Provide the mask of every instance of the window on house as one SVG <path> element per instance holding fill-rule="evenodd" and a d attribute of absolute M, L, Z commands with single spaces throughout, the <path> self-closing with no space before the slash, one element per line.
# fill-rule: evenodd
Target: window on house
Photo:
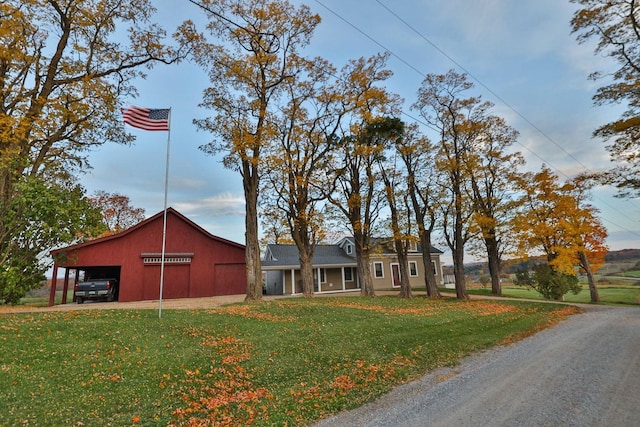
<path fill-rule="evenodd" d="M 418 269 L 417 262 L 415 261 L 411 261 L 409 262 L 410 276 L 413 277 L 417 277 L 418 275 Z"/>
<path fill-rule="evenodd" d="M 326 270 L 324 268 L 320 268 L 322 269 L 319 269 L 320 281 L 320 283 L 326 283 Z"/>
<path fill-rule="evenodd" d="M 374 262 L 374 277 L 377 278 L 384 278 L 383 265 L 383 263 L 381 262 Z"/>
<path fill-rule="evenodd" d="M 438 275 L 437 273 L 436 262 L 432 260 L 432 266 L 434 275 L 436 276 Z"/>
<path fill-rule="evenodd" d="M 348 244 L 347 246 L 346 244 L 346 253 L 350 255 L 351 253 L 352 255 L 352 245 Z"/>
<path fill-rule="evenodd" d="M 344 280 L 349 282 L 352 281 L 353 281 L 353 271 L 351 267 L 345 267 L 344 270 Z"/>

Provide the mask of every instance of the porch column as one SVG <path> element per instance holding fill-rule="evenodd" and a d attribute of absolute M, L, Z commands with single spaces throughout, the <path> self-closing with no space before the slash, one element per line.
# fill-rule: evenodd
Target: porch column
<path fill-rule="evenodd" d="M 65 271 L 64 283 L 63 287 L 62 304 L 66 304 L 67 303 L 67 299 L 69 276 L 69 268 L 66 268 Z"/>
<path fill-rule="evenodd" d="M 294 295 L 296 294 L 296 292 L 295 285 L 296 287 L 295 280 L 295 270 L 293 269 L 291 269 L 291 282 L 292 290 L 291 294 Z"/>
<path fill-rule="evenodd" d="M 322 292 L 321 287 L 321 279 L 320 268 L 317 268 L 316 271 L 318 287 L 318 293 L 320 293 Z"/>
<path fill-rule="evenodd" d="M 345 267 L 341 267 L 342 286 L 342 288 L 343 292 L 346 288 L 345 279 Z"/>
<path fill-rule="evenodd" d="M 49 301 L 49 306 L 53 306 L 55 302 L 55 295 L 56 291 L 57 277 L 58 266 L 55 262 L 53 268 L 53 275 L 52 279 L 51 286 Z"/>

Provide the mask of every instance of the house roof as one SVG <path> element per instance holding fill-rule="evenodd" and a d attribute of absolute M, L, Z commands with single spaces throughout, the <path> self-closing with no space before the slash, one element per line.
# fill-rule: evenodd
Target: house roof
<path fill-rule="evenodd" d="M 279 269 L 284 268 L 300 268 L 299 253 L 296 245 L 269 244 L 267 248 L 265 259 L 262 262 L 262 268 L 267 269 L 275 267 Z M 326 267 L 347 266 L 356 266 L 356 262 L 355 258 L 348 255 L 337 245 L 317 245 L 315 249 L 312 264 L 316 267 L 322 266 Z"/>
<path fill-rule="evenodd" d="M 330 245 L 316 245 L 312 262 L 313 267 L 340 267 L 344 266 L 348 267 L 357 265 L 355 256 L 347 254 L 344 248 L 347 242 L 354 244 L 352 237 L 344 237 L 340 242 Z M 300 267 L 299 254 L 297 246 L 289 244 L 268 244 L 266 251 L 265 256 L 261 264 L 264 270 L 287 269 Z M 394 253 L 392 242 L 389 238 L 373 238 L 372 244 L 381 248 L 382 253 L 389 254 Z M 430 252 L 433 254 L 442 254 L 442 251 L 432 246 Z M 417 245 L 417 252 L 413 252 L 413 254 L 421 253 L 422 249 L 421 245 Z"/>
<path fill-rule="evenodd" d="M 51 251 L 50 254 L 53 255 L 83 248 L 113 240 L 122 238 L 156 220 L 161 219 L 164 215 L 164 211 L 160 211 L 160 212 L 123 231 L 119 233 L 91 240 L 81 243 L 57 249 Z M 173 215 L 188 224 L 199 232 L 211 239 L 243 249 L 246 247 L 244 245 L 213 235 L 171 207 L 167 208 L 167 215 Z"/>
<path fill-rule="evenodd" d="M 371 246 L 375 248 L 379 247 L 382 253 L 388 254 L 395 253 L 395 249 L 394 247 L 392 238 L 387 238 L 373 237 L 371 240 Z M 354 245 L 354 241 L 353 237 L 345 237 L 337 243 L 340 247 L 344 247 L 345 243 L 349 242 Z M 430 250 L 430 254 L 443 254 L 443 251 L 432 246 L 431 245 Z M 422 253 L 422 245 L 417 243 L 417 250 L 414 252 Z"/>

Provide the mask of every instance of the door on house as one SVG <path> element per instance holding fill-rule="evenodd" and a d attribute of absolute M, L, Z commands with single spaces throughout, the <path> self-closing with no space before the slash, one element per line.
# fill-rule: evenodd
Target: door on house
<path fill-rule="evenodd" d="M 399 264 L 391 264 L 393 287 L 400 287 L 401 283 L 401 277 L 400 273 Z"/>

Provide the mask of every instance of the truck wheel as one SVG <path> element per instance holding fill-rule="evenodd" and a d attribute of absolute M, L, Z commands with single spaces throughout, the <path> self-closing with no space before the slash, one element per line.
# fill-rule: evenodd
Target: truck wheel
<path fill-rule="evenodd" d="M 76 303 L 79 304 L 83 304 L 84 301 L 82 297 L 76 297 Z"/>
<path fill-rule="evenodd" d="M 107 302 L 113 302 L 115 298 L 114 299 L 114 295 L 115 294 L 111 293 L 109 294 L 108 294 L 107 298 Z"/>

